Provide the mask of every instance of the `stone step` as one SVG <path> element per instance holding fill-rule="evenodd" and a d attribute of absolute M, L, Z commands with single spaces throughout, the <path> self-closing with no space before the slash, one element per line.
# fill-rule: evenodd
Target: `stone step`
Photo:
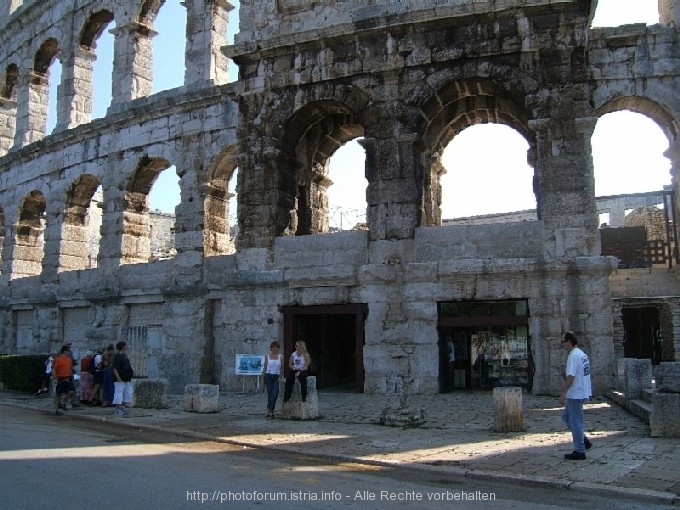
<path fill-rule="evenodd" d="M 652 407 L 651 403 L 641 399 L 631 399 L 628 403 L 628 408 L 631 413 L 643 419 L 648 423 L 650 422 L 650 416 Z"/>
<path fill-rule="evenodd" d="M 626 399 L 624 393 L 616 390 L 611 390 L 609 395 L 611 400 L 612 400 L 622 407 L 626 408 Z"/>

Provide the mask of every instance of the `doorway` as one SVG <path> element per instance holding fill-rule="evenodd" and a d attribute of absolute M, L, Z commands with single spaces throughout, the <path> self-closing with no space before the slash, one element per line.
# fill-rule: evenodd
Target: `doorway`
<path fill-rule="evenodd" d="M 305 341 L 312 360 L 310 375 L 316 376 L 318 389 L 350 389 L 363 393 L 364 375 L 363 356 L 364 334 L 364 323 L 367 313 L 367 304 L 347 304 L 341 305 L 294 306 L 283 307 L 284 321 L 284 357 L 286 361 L 294 349 L 294 343 L 299 340 Z"/>
<path fill-rule="evenodd" d="M 622 310 L 622 317 L 624 329 L 624 357 L 642 359 L 649 358 L 654 366 L 660 363 L 662 356 L 659 314 L 659 308 L 654 306 L 652 307 L 624 307 Z"/>

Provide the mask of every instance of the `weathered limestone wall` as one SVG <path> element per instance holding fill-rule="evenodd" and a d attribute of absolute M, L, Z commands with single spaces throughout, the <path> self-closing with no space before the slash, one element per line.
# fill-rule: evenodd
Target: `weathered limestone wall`
<path fill-rule="evenodd" d="M 545 0 L 365 1 L 241 0 L 241 31 L 223 52 L 230 6 L 227 1 L 187 0 L 186 86 L 149 97 L 152 25 L 161 2 L 117 0 L 71 2 L 51 0 L 11 3 L 0 36 L 0 202 L 4 230 L 0 271 L 0 352 L 43 352 L 56 349 L 67 335 L 81 351 L 123 338 L 131 339 L 131 351 L 147 377 L 168 379 L 169 391 L 180 391 L 188 384 L 218 384 L 227 389 L 251 389 L 255 380 L 234 375 L 235 354 L 264 354 L 271 340 L 283 338 L 283 306 L 365 304 L 368 312 L 364 326 L 364 391 L 384 392 L 395 375 L 406 379 L 411 392 L 430 393 L 439 391 L 438 303 L 442 301 L 525 299 L 529 305 L 529 327 L 536 370 L 534 392 L 555 394 L 561 383 L 565 360 L 559 341 L 563 330 L 574 330 L 591 357 L 596 394 L 611 388 L 616 368 L 612 298 L 668 295 L 666 317 L 676 336 L 678 283 L 673 272 L 615 273 L 615 260 L 601 256 L 590 141 L 599 114 L 630 108 L 653 117 L 674 142 L 680 107 L 676 19 L 678 2 L 664 2 L 663 24 L 589 31 L 590 2 Z M 441 226 L 441 152 L 465 127 L 486 122 L 501 122 L 519 131 L 529 142 L 528 160 L 535 170 L 536 220 L 504 224 Z M 368 230 L 328 234 L 328 159 L 342 144 L 359 136 L 366 153 Z M 157 175 L 174 164 L 182 192 L 174 220 L 176 256 L 153 261 L 148 192 Z M 116 21 L 112 104 L 105 119 L 89 122 L 88 60 L 95 46 L 79 37 L 93 34 L 109 20 Z M 58 97 L 58 132 L 44 136 L 45 89 L 49 65 L 57 57 L 65 67 Z M 99 249 L 85 253 L 86 210 L 99 185 L 102 189 Z M 229 235 L 227 184 L 238 166 L 238 236 L 234 253 Z M 239 66 L 239 83 L 223 86 L 229 57 Z M 669 153 L 676 176 L 680 154 L 676 142 Z"/>

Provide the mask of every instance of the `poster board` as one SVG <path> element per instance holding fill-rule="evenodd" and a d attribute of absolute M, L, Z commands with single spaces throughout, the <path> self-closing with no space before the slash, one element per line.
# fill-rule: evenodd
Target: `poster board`
<path fill-rule="evenodd" d="M 235 375 L 251 375 L 258 376 L 262 375 L 264 364 L 264 355 L 236 354 Z"/>

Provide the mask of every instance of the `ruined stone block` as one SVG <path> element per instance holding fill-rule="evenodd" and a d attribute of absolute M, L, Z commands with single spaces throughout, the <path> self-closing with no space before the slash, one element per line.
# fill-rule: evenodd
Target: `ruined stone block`
<path fill-rule="evenodd" d="M 219 385 L 201 384 L 190 384 L 185 386 L 183 401 L 183 409 L 188 412 L 205 413 L 217 413 L 220 411 L 219 400 Z"/>
<path fill-rule="evenodd" d="M 301 390 L 299 381 L 295 380 L 290 400 L 282 405 L 282 415 L 283 419 L 303 420 L 311 420 L 319 418 L 318 400 L 318 396 L 316 388 L 316 376 L 309 376 L 307 379 L 307 393 L 306 402 L 302 402 L 301 395 Z M 279 381 L 280 391 L 280 395 L 284 395 L 285 385 L 285 381 Z"/>
<path fill-rule="evenodd" d="M 160 409 L 168 407 L 166 391 L 168 383 L 166 379 L 133 379 L 134 389 L 134 395 L 135 407 L 151 409 Z"/>
<path fill-rule="evenodd" d="M 663 393 L 656 391 L 652 395 L 652 410 L 650 416 L 650 429 L 652 437 L 667 437 L 680 438 L 680 393 Z"/>
<path fill-rule="evenodd" d="M 493 388 L 493 397 L 494 431 L 499 432 L 517 432 L 523 430 L 523 411 L 522 388 L 518 387 Z"/>
<path fill-rule="evenodd" d="M 671 393 L 676 393 L 680 394 L 680 362 L 661 362 L 655 371 L 655 377 L 656 389 L 658 392 Z"/>

